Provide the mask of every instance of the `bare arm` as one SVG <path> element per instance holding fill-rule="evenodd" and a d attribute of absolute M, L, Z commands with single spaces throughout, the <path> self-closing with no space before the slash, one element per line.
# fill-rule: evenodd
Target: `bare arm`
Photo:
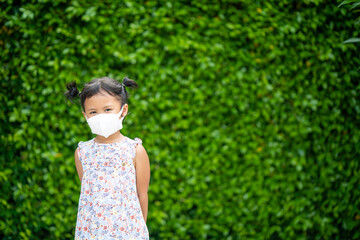
<path fill-rule="evenodd" d="M 148 156 L 146 151 L 144 147 L 140 144 L 138 144 L 136 148 L 135 164 L 136 174 L 136 180 L 137 192 L 139 199 L 143 215 L 145 221 L 145 223 L 147 219 L 148 207 L 148 193 L 147 195 L 150 179 L 150 165 Z"/>
<path fill-rule="evenodd" d="M 75 151 L 75 161 L 76 167 L 80 182 L 82 182 L 83 171 L 82 164 L 79 159 L 78 152 L 78 147 Z"/>

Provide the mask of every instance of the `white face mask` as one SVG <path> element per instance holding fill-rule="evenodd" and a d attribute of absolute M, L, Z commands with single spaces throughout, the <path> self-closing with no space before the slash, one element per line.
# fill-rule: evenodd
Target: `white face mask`
<path fill-rule="evenodd" d="M 119 118 L 122 113 L 123 107 L 125 106 L 123 106 L 118 114 L 106 114 L 108 113 L 99 114 L 95 116 L 88 118 L 86 117 L 88 123 L 90 127 L 93 134 L 95 134 L 103 136 L 107 138 L 111 135 L 117 131 L 121 130 L 123 128 L 122 124 L 124 117 Z"/>

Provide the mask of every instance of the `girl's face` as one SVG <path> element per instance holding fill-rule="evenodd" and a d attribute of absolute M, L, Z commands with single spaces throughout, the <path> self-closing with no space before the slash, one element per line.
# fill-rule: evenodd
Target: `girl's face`
<path fill-rule="evenodd" d="M 121 104 L 119 100 L 115 97 L 110 95 L 106 92 L 104 91 L 100 91 L 99 93 L 85 100 L 84 105 L 85 111 L 83 111 L 83 114 L 85 118 L 90 118 L 97 115 L 97 114 L 106 113 L 116 114 L 120 112 L 121 108 Z M 122 115 L 119 117 L 126 116 L 128 110 L 128 106 L 126 103 L 124 106 Z"/>

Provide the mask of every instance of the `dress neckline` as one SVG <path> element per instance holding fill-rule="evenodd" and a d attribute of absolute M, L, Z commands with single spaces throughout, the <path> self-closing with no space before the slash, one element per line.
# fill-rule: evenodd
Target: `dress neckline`
<path fill-rule="evenodd" d="M 119 144 L 125 141 L 128 137 L 124 136 L 121 140 L 113 143 L 97 143 L 95 140 L 95 138 L 92 139 L 93 143 L 93 144 L 101 146 L 109 146 Z"/>

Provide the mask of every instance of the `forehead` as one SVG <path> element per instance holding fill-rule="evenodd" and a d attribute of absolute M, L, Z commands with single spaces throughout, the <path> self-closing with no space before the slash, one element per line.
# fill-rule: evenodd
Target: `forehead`
<path fill-rule="evenodd" d="M 119 107 L 119 109 L 121 104 L 119 100 L 119 99 L 111 95 L 104 91 L 100 91 L 100 92 L 89 98 L 86 98 L 84 102 L 84 104 L 85 110 L 93 108 L 95 109 L 99 109 L 104 107 L 106 106 Z"/>

